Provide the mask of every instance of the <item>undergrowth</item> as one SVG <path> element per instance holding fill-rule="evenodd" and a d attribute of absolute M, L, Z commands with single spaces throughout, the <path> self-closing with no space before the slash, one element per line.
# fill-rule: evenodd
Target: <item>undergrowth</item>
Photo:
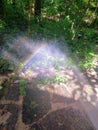
<path fill-rule="evenodd" d="M 27 84 L 27 81 L 23 79 L 24 80 L 20 80 L 19 87 L 19 92 L 21 95 L 25 95 L 26 93 L 25 88 Z"/>
<path fill-rule="evenodd" d="M 96 47 L 97 42 L 98 44 L 98 37 L 97 39 L 98 31 L 97 33 L 96 29 L 90 28 L 77 28 L 74 24 L 73 22 L 70 22 L 71 20 L 69 16 L 69 15 L 65 17 L 65 19 L 58 21 L 52 20 L 48 20 L 44 18 L 43 17 L 39 23 L 35 23 L 33 18 L 31 21 L 30 38 L 33 39 L 37 39 L 41 40 L 43 39 L 47 40 L 54 39 L 61 39 L 61 40 L 60 43 L 64 51 L 64 42 L 67 43 L 67 44 L 69 48 L 72 52 L 71 58 L 75 58 L 78 59 L 78 66 L 84 69 L 88 68 L 92 68 L 94 67 L 93 60 L 94 56 L 95 58 L 95 54 L 94 54 Z M 3 38 L 1 40 L 3 47 L 4 47 L 3 43 L 7 43 L 6 42 L 11 40 L 18 34 L 20 30 L 18 26 L 16 25 L 15 24 L 14 29 L 10 28 L 4 21 L 0 21 L 0 35 L 1 33 Z M 0 71 L 2 72 L 7 69 L 8 64 L 4 65 L 4 67 L 2 67 L 3 62 L 2 64 L 1 62 Z M 24 33 L 27 32 L 27 27 Z M 62 41 L 62 37 L 64 38 L 63 42 L 61 42 Z M 6 48 L 6 45 L 5 46 Z"/>
<path fill-rule="evenodd" d="M 14 71 L 15 68 L 13 64 L 11 64 L 8 60 L 4 59 L 1 57 L 0 58 L 0 73 L 3 73 L 10 72 Z"/>

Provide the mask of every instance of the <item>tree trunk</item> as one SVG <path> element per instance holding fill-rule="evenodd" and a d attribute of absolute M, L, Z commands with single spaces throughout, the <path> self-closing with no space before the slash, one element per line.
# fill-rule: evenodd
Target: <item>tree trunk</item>
<path fill-rule="evenodd" d="M 2 17 L 4 13 L 3 12 L 3 1 L 1 0 L 0 5 L 0 16 Z"/>
<path fill-rule="evenodd" d="M 16 0 L 13 0 L 13 4 L 12 4 L 14 9 L 16 9 Z"/>
<path fill-rule="evenodd" d="M 41 0 L 35 0 L 35 5 L 34 10 L 35 14 L 34 12 L 35 21 L 38 22 L 40 21 L 41 13 Z"/>
<path fill-rule="evenodd" d="M 30 37 L 30 25 L 31 17 L 32 5 L 31 7 L 32 3 L 32 0 L 29 0 L 29 4 L 28 15 L 28 37 Z"/>

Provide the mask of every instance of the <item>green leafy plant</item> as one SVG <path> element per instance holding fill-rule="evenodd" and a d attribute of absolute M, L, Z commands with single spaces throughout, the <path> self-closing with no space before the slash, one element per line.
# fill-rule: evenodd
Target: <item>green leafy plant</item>
<path fill-rule="evenodd" d="M 19 83 L 20 87 L 23 87 L 27 85 L 27 81 L 23 79 L 19 81 L 21 82 Z"/>
<path fill-rule="evenodd" d="M 25 95 L 26 93 L 24 88 L 23 87 L 19 87 L 19 92 L 21 95 Z"/>
<path fill-rule="evenodd" d="M 53 82 L 58 83 L 56 84 L 65 83 L 65 79 L 66 79 L 65 75 L 60 74 L 56 73 L 56 75 L 54 77 Z"/>
<path fill-rule="evenodd" d="M 3 73 L 7 71 L 12 71 L 13 69 L 12 70 L 12 65 L 6 60 L 1 57 L 0 58 L 0 73 Z"/>
<path fill-rule="evenodd" d="M 43 83 L 46 84 L 50 85 L 51 81 L 50 79 L 46 77 L 46 78 L 43 79 Z"/>
<path fill-rule="evenodd" d="M 26 84 L 27 86 L 27 81 L 25 80 L 20 80 L 19 87 L 19 92 L 21 95 L 25 95 L 26 94 L 25 89 Z"/>
<path fill-rule="evenodd" d="M 2 98 L 8 91 L 8 87 L 10 86 L 10 82 L 9 79 L 5 78 L 1 81 L 0 86 L 3 88 L 1 89 L 0 90 L 0 98 Z"/>

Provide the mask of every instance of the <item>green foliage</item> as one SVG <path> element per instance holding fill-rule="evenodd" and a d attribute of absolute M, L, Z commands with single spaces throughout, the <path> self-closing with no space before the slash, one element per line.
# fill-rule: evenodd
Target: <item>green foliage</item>
<path fill-rule="evenodd" d="M 11 40 L 15 35 L 21 31 L 27 31 L 27 28 L 31 27 L 30 28 L 30 34 L 31 38 L 36 39 L 51 39 L 63 37 L 65 38 L 67 43 L 68 43 L 69 47 L 72 51 L 73 52 L 72 57 L 79 57 L 79 66 L 83 66 L 85 68 L 89 67 L 93 67 L 92 61 L 94 56 L 94 52 L 95 44 L 98 43 L 98 37 L 97 39 L 98 33 L 97 28 L 98 18 L 97 13 L 98 15 L 98 5 L 97 0 L 92 1 L 86 0 L 73 1 L 71 0 L 67 1 L 63 0 L 42 0 L 42 5 L 41 9 L 42 13 L 40 22 L 36 23 L 35 24 L 34 11 L 34 2 L 35 1 L 31 0 L 31 4 L 29 6 L 29 1 L 21 0 L 4 0 L 3 3 L 3 9 L 4 9 L 1 15 L 4 16 L 0 20 L 0 31 L 1 39 L 0 37 L 0 42 L 4 47 L 4 43 Z M 0 63 L 0 71 L 2 72 L 6 70 L 8 65 L 6 64 Z M 82 34 L 82 38 L 78 38 L 77 34 Z M 29 20 L 28 19 L 28 15 L 30 12 L 28 11 L 31 11 L 31 15 Z M 30 20 L 30 26 L 28 25 L 29 21 Z M 58 69 L 58 67 L 56 64 L 56 69 Z M 60 46 L 64 46 L 63 44 Z"/>
<path fill-rule="evenodd" d="M 27 81 L 23 79 L 24 80 L 20 80 L 19 86 L 21 87 L 25 87 L 27 85 Z"/>
<path fill-rule="evenodd" d="M 10 63 L 6 60 L 1 57 L 0 58 L 0 73 L 4 73 L 8 71 L 14 71 L 14 67 L 15 66 L 11 65 L 11 63 Z"/>
<path fill-rule="evenodd" d="M 5 25 L 4 21 L 0 19 L 0 32 L 5 29 Z"/>
<path fill-rule="evenodd" d="M 66 76 L 61 74 L 56 73 L 54 77 L 53 82 L 58 84 L 63 83 L 65 83 Z"/>
<path fill-rule="evenodd" d="M 46 77 L 46 78 L 43 79 L 43 83 L 49 85 L 51 84 L 51 79 Z"/>
<path fill-rule="evenodd" d="M 0 90 L 0 100 L 4 95 L 5 94 L 6 94 L 8 90 L 8 88 L 10 84 L 9 80 L 6 78 L 4 78 L 0 84 L 3 88 Z"/>
<path fill-rule="evenodd" d="M 9 28 L 6 28 L 3 39 L 4 39 L 4 42 L 7 42 L 12 40 L 15 35 L 15 33 L 16 35 L 19 31 L 17 27 L 14 27 L 14 29 L 12 29 L 8 27 Z"/>
<path fill-rule="evenodd" d="M 10 28 L 16 27 L 16 26 L 22 29 L 21 25 L 22 26 L 24 26 L 24 24 L 26 28 L 27 19 L 26 21 L 26 15 L 23 10 L 22 5 L 23 7 L 22 2 L 21 0 L 18 2 L 19 1 L 15 1 L 11 0 L 13 1 L 4 1 L 3 5 L 4 3 L 4 14 L 5 14 L 4 18 L 7 24 Z M 22 22 L 23 21 L 25 22 Z"/>
<path fill-rule="evenodd" d="M 21 95 L 25 95 L 26 93 L 24 88 L 23 87 L 19 87 L 19 92 Z"/>
<path fill-rule="evenodd" d="M 14 74 L 12 74 L 11 76 L 10 74 L 10 79 L 13 80 L 13 81 L 18 79 L 19 78 L 18 75 Z"/>
<path fill-rule="evenodd" d="M 34 79 L 34 82 L 37 86 L 39 89 L 43 84 L 46 85 L 51 85 L 53 83 L 58 84 L 67 82 L 66 81 L 66 76 L 62 74 L 56 73 L 53 77 L 49 78 L 51 77 L 44 77 L 41 79 L 37 79 L 39 78 Z"/>
<path fill-rule="evenodd" d="M 21 95 L 25 95 L 26 93 L 25 88 L 27 84 L 27 81 L 25 80 L 20 80 L 19 87 L 19 92 Z"/>

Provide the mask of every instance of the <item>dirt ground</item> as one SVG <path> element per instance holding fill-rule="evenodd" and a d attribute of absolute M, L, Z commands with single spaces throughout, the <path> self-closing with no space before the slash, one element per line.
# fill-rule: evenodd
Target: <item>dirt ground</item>
<path fill-rule="evenodd" d="M 69 88 L 71 91 L 72 87 L 71 88 L 67 85 L 69 84 L 67 80 L 66 81 L 66 85 L 62 84 L 58 85 L 54 85 L 55 87 L 45 84 L 42 83 L 40 87 L 32 80 L 33 81 L 28 80 L 28 83 L 25 89 L 26 93 L 24 96 L 20 95 L 19 90 L 19 83 L 15 83 L 15 81 L 13 80 L 7 92 L 4 97 L 0 100 L 0 130 L 78 130 L 94 130 L 93 124 L 92 124 L 87 115 L 82 105 L 81 104 L 79 99 L 76 100 L 77 94 L 74 90 L 73 94 L 72 96 L 70 92 L 69 94 Z M 69 71 L 69 74 L 72 74 L 72 71 Z"/>

